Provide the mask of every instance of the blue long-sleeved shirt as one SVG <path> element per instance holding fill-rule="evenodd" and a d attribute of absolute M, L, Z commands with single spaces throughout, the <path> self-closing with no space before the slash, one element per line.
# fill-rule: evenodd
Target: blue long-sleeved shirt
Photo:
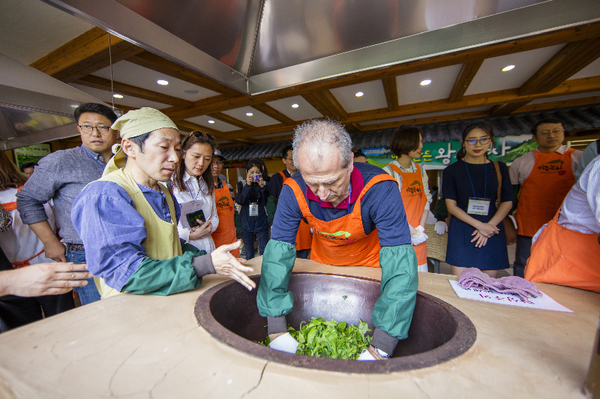
<path fill-rule="evenodd" d="M 393 181 L 383 181 L 373 186 L 365 195 L 361 203 L 361 212 L 365 234 L 369 234 L 377 227 L 381 247 L 403 245 L 411 243 L 409 230 L 404 222 L 399 226 L 396 221 L 407 221 L 401 199 L 398 195 L 398 184 Z M 327 206 L 321 207 L 318 201 L 312 200 L 311 195 L 307 195 L 307 201 L 312 215 L 321 220 L 330 221 L 344 216 L 354 209 L 356 198 L 364 186 L 374 177 L 383 173 L 382 169 L 368 164 L 355 163 L 351 178 L 353 183 L 352 194 L 349 207 L 345 206 L 334 208 Z M 271 239 L 294 244 L 302 213 L 292 189 L 285 185 L 281 191 L 277 208 L 278 217 L 275 218 L 272 228 Z M 303 192 L 307 194 L 307 185 L 298 172 L 292 177 L 298 184 Z"/>
<path fill-rule="evenodd" d="M 120 291 L 147 256 L 143 243 L 147 236 L 143 217 L 136 211 L 132 200 L 125 190 L 116 183 L 104 181 L 98 181 L 86 187 L 77 197 L 73 203 L 72 212 L 72 223 L 85 244 L 88 269 L 95 276 L 104 278 L 108 285 Z M 144 186 L 139 185 L 142 192 L 156 213 L 161 219 L 170 222 L 171 217 L 166 198 L 163 193 Z M 180 217 L 180 206 L 174 197 L 177 222 Z"/>
<path fill-rule="evenodd" d="M 71 212 L 72 204 L 76 197 L 87 184 L 101 177 L 106 165 L 101 155 L 81 146 L 75 148 L 53 152 L 39 161 L 33 174 L 18 194 L 17 207 L 24 224 L 31 224 L 47 220 L 47 216 L 44 209 L 44 204 L 53 198 L 55 213 L 60 229 L 59 234 L 66 243 L 83 244 L 71 221 Z"/>

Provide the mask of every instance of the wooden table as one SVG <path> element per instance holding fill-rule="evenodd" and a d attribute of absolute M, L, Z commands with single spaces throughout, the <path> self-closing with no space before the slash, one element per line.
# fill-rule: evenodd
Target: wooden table
<path fill-rule="evenodd" d="M 458 299 L 447 280 L 453 276 L 419 273 L 419 289 L 451 304 L 466 314 L 476 326 L 478 335 L 475 345 L 462 356 L 442 364 L 418 370 L 381 375 L 364 375 L 303 369 L 266 361 L 237 351 L 216 340 L 198 325 L 193 310 L 199 294 L 225 279 L 218 276 L 208 276 L 198 290 L 168 297 L 121 295 L 73 310 L 0 335 L 0 398 L 247 398 L 283 397 L 288 398 L 389 398 L 393 397 L 432 398 L 582 398 L 581 387 L 587 374 L 600 308 L 600 294 L 557 286 L 538 284 L 541 290 L 576 313 L 544 311 Z M 316 271 L 380 278 L 379 269 L 333 267 L 298 259 L 295 271 Z M 259 274 L 261 257 L 248 262 Z"/>

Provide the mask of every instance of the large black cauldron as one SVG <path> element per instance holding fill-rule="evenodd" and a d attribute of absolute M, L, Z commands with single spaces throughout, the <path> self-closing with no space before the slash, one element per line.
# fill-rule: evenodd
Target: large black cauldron
<path fill-rule="evenodd" d="M 466 352 L 476 340 L 476 330 L 472 323 L 462 312 L 445 302 L 428 294 L 418 292 L 415 310 L 408 338 L 400 342 L 389 360 L 372 362 L 319 358 L 309 356 L 288 354 L 272 350 L 255 342 L 264 340 L 267 334 L 266 319 L 259 315 L 256 304 L 256 290 L 249 292 L 237 282 L 229 281 L 209 289 L 198 298 L 195 308 L 195 314 L 200 325 L 217 339 L 239 350 L 268 360 L 300 367 L 333 371 L 363 373 L 386 373 L 427 367 L 452 359 Z M 289 286 L 294 298 L 294 308 L 287 318 L 288 323 L 298 330 L 301 321 L 310 321 L 313 316 L 358 325 L 359 319 L 368 323 L 372 330 L 371 311 L 379 295 L 380 281 L 366 278 L 318 273 L 293 273 Z M 251 276 L 258 286 L 261 276 Z"/>

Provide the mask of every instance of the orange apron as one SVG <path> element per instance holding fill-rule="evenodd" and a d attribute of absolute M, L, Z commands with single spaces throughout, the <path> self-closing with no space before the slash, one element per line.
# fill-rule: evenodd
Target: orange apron
<path fill-rule="evenodd" d="M 311 249 L 312 234 L 310 230 L 310 226 L 303 220 L 301 220 L 299 227 L 298 233 L 296 239 L 296 250 L 298 251 L 307 249 Z M 286 177 L 283 171 L 279 172 L 283 179 L 283 185 L 290 178 Z"/>
<path fill-rule="evenodd" d="M 402 187 L 400 191 L 407 219 L 409 224 L 416 228 L 419 224 L 427 201 L 427 197 L 424 192 L 422 177 L 420 166 L 415 164 L 416 172 L 402 172 L 400 168 L 394 164 L 389 163 L 390 167 L 396 172 L 402 175 Z M 426 242 L 414 247 L 417 257 L 418 265 L 427 264 L 427 249 Z"/>
<path fill-rule="evenodd" d="M 235 216 L 235 207 L 228 187 L 226 182 L 222 180 L 223 187 L 214 189 L 215 200 L 219 224 L 217 228 L 211 235 L 216 247 L 227 244 L 233 243 L 237 241 L 237 234 L 234 220 Z M 240 256 L 239 248 L 230 252 L 237 258 L 241 257 Z"/>
<path fill-rule="evenodd" d="M 534 282 L 547 283 L 572 287 L 588 290 L 600 293 L 600 245 L 598 241 L 598 234 L 586 234 L 569 229 L 558 224 L 558 213 L 547 225 L 531 248 L 531 255 L 528 260 L 525 269 L 525 279 Z"/>
<path fill-rule="evenodd" d="M 556 152 L 544 153 L 534 150 L 535 163 L 531 173 L 521 187 L 515 216 L 518 225 L 517 234 L 522 236 L 533 237 L 544 224 L 549 222 L 560 207 L 564 199 L 575 182 L 575 178 L 571 169 L 571 154 L 576 150 L 570 149 L 561 154 Z"/>
<path fill-rule="evenodd" d="M 313 216 L 309 208 L 304 194 L 294 179 L 290 179 L 284 183 L 291 187 L 296 197 L 303 216 L 313 230 L 311 260 L 326 264 L 338 266 L 360 266 L 379 267 L 379 256 L 380 246 L 377 229 L 373 230 L 369 235 L 365 234 L 362 221 L 361 208 L 361 200 L 369 189 L 376 183 L 387 180 L 396 182 L 390 175 L 378 175 L 370 180 L 361 192 L 351 213 L 340 218 L 330 221 L 322 221 Z"/>

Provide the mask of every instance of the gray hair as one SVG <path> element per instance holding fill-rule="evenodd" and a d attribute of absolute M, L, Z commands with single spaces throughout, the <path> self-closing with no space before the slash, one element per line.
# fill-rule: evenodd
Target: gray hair
<path fill-rule="evenodd" d="M 347 168 L 350 164 L 352 160 L 352 141 L 349 134 L 339 122 L 328 119 L 310 120 L 295 128 L 293 139 L 293 158 L 294 164 L 298 169 L 298 150 L 303 145 L 309 145 L 312 151 L 315 151 L 318 158 L 322 158 L 326 149 L 331 146 L 339 150 L 341 163 L 341 168 Z"/>

